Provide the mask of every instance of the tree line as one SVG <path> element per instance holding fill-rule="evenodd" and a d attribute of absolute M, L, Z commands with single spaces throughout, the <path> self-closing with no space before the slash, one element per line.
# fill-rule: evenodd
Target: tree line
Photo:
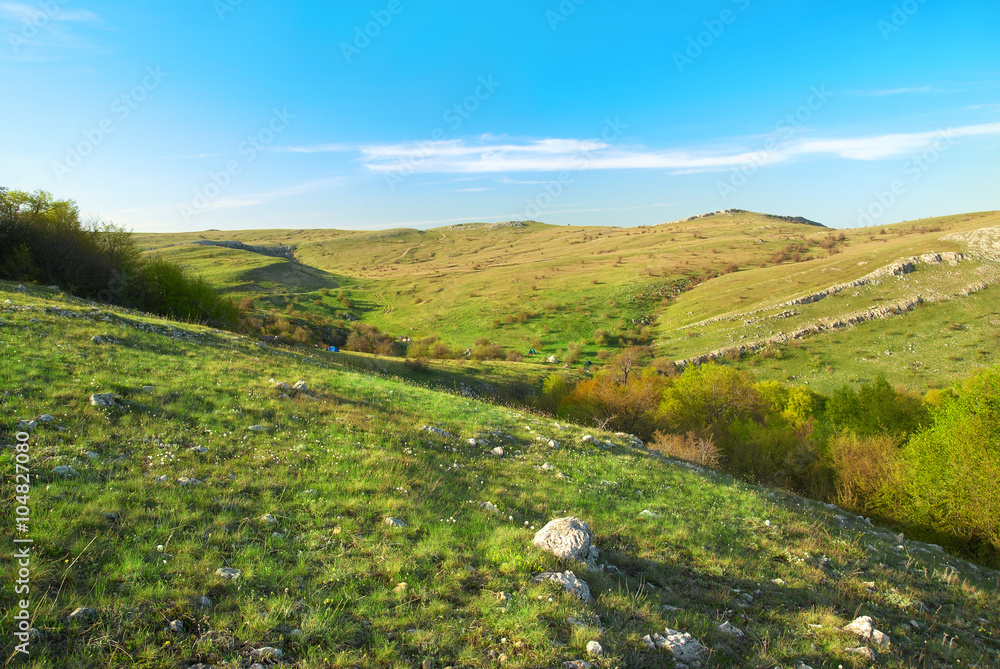
<path fill-rule="evenodd" d="M 162 259 L 145 259 L 126 228 L 98 220 L 82 221 L 78 206 L 71 200 L 56 200 L 50 193 L 40 190 L 32 193 L 0 187 L 0 277 L 13 281 L 52 284 L 73 295 L 157 314 L 179 320 L 203 323 L 222 328 L 238 329 L 243 316 L 241 309 L 230 299 L 221 295 L 201 278 L 189 276 L 179 265 Z"/>

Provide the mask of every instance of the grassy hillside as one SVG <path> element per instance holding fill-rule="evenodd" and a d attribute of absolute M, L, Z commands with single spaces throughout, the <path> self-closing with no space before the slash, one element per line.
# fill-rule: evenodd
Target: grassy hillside
<path fill-rule="evenodd" d="M 375 232 L 261 230 L 136 236 L 142 247 L 184 264 L 235 294 L 257 298 L 257 308 L 293 309 L 336 319 L 350 313 L 397 336 L 439 336 L 461 350 L 482 337 L 523 352 L 532 347 L 545 354 L 564 354 L 570 343 L 581 346 L 581 361 L 632 341 L 653 343 L 657 354 L 681 361 L 719 350 L 762 342 L 796 329 L 914 300 L 923 305 L 891 319 L 892 327 L 878 321 L 843 330 L 817 333 L 802 341 L 813 353 L 789 365 L 785 380 L 805 379 L 823 388 L 879 371 L 899 380 L 902 366 L 878 362 L 885 352 L 907 354 L 911 344 L 881 331 L 959 338 L 960 354 L 935 345 L 918 347 L 924 368 L 905 373 L 918 390 L 946 381 L 989 359 L 997 331 L 990 290 L 978 292 L 997 281 L 997 254 L 983 254 L 984 246 L 963 238 L 976 230 L 1000 226 L 1000 212 L 945 217 L 878 228 L 837 231 L 763 214 L 724 212 L 691 220 L 634 229 L 557 227 L 531 222 L 520 225 L 473 224 L 425 231 L 397 230 Z M 914 272 L 873 282 L 819 301 L 790 308 L 785 303 L 836 285 L 856 281 L 906 257 L 963 251 L 968 258 L 957 264 L 918 264 Z M 237 250 L 189 245 L 200 239 L 296 246 L 296 263 Z M 786 360 L 798 360 L 799 348 L 778 343 Z M 742 364 L 767 364 L 747 358 Z"/>
<path fill-rule="evenodd" d="M 588 443 L 585 430 L 433 388 L 393 374 L 386 361 L 359 355 L 343 358 L 261 347 L 252 339 L 108 308 L 41 291 L 26 294 L 0 283 L 1 443 L 13 443 L 19 421 L 51 414 L 30 433 L 30 531 L 33 547 L 30 570 L 31 654 L 9 664 L 32 668 L 242 666 L 281 652 L 283 667 L 546 667 L 584 658 L 598 666 L 660 667 L 670 653 L 646 648 L 642 637 L 671 629 L 690 633 L 708 648 L 705 667 L 870 665 L 850 649 L 861 642 L 840 629 L 858 615 L 869 615 L 893 643 L 877 650 L 881 667 L 1000 666 L 1000 575 L 816 503 L 662 460 L 624 435 L 598 434 Z M 590 523 L 600 553 L 595 565 L 563 561 L 531 545 L 534 532 L 552 518 L 571 515 Z M 595 601 L 588 605 L 552 583 L 534 583 L 539 572 L 569 569 L 590 586 Z M 6 508 L 15 507 L 13 448 L 2 451 Z M 271 380 L 308 383 L 309 393 L 284 399 Z M 13 654 L 14 606 L 3 606 L 6 654 Z M 94 392 L 117 395 L 109 409 L 91 405 Z M 16 600 L 11 577 L 0 588 L 5 605 Z M 588 659 L 585 645 L 596 639 L 606 655 Z M 745 632 L 742 640 L 718 630 L 725 621 Z M 217 574 L 220 567 L 240 571 L 234 581 Z M 15 565 L 5 550 L 3 574 L 13 574 Z M 385 525 L 387 516 L 404 520 L 406 528 Z"/>

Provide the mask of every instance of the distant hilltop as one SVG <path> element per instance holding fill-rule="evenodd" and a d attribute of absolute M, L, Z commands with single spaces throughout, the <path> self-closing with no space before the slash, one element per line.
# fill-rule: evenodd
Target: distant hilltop
<path fill-rule="evenodd" d="M 734 209 L 727 209 L 693 216 L 675 221 L 675 223 L 689 222 L 695 220 L 721 215 L 726 215 L 731 216 L 735 214 L 753 214 L 756 212 L 750 212 L 746 210 Z M 767 214 L 758 214 L 767 218 L 793 223 L 825 228 L 826 226 L 820 223 L 802 217 L 782 216 Z"/>
<path fill-rule="evenodd" d="M 473 227 L 477 227 L 485 229 L 518 228 L 527 227 L 528 224 L 535 221 L 505 221 L 507 222 L 489 223 L 467 223 L 451 226 L 451 229 L 467 229 Z"/>

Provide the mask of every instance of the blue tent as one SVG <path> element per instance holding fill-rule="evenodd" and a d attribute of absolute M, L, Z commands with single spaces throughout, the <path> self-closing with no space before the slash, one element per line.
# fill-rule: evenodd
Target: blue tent
<path fill-rule="evenodd" d="M 331 346 L 326 350 L 329 352 L 339 352 L 339 348 L 335 346 Z"/>

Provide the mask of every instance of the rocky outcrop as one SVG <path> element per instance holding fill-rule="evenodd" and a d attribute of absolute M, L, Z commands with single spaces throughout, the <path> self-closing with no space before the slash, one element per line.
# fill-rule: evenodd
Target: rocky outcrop
<path fill-rule="evenodd" d="M 952 252 L 932 253 L 900 259 L 853 281 L 834 285 L 822 290 L 775 305 L 735 315 L 731 314 L 711 318 L 681 327 L 681 330 L 696 328 L 718 322 L 740 318 L 744 319 L 744 324 L 750 324 L 757 321 L 749 317 L 775 309 L 815 303 L 844 291 L 856 289 L 868 285 L 875 285 L 887 278 L 904 276 L 917 270 L 920 264 L 934 266 L 944 264 L 955 266 L 967 259 L 963 253 Z M 792 310 L 786 311 L 766 317 L 773 319 L 781 319 L 795 316 L 799 312 Z"/>
<path fill-rule="evenodd" d="M 296 250 L 296 246 L 286 246 L 282 245 L 270 246 L 250 245 L 237 241 L 224 241 L 201 240 L 190 243 L 197 245 L 216 246 L 237 250 L 241 250 L 266 256 L 286 259 L 292 261 L 296 261 L 294 254 Z"/>
<path fill-rule="evenodd" d="M 1000 262 L 1000 226 L 981 229 L 965 233 L 954 233 L 941 237 L 942 241 L 956 241 L 965 244 L 969 253 L 996 262 Z"/>
<path fill-rule="evenodd" d="M 753 342 L 715 350 L 700 356 L 677 361 L 675 365 L 682 369 L 689 365 L 698 365 L 735 355 L 742 356 L 762 350 L 772 345 L 781 344 L 822 332 L 838 330 L 856 325 L 860 323 L 887 318 L 910 311 L 925 303 L 936 301 L 939 298 L 927 299 L 920 295 L 915 295 L 892 304 L 879 306 L 850 314 L 823 319 L 800 327 L 789 333 L 781 333 Z"/>
<path fill-rule="evenodd" d="M 682 369 L 689 365 L 698 365 L 728 357 L 748 355 L 772 346 L 803 338 L 818 333 L 843 329 L 865 322 L 893 317 L 913 310 L 922 305 L 948 299 L 951 295 L 933 293 L 912 295 L 890 304 L 877 306 L 864 310 L 818 320 L 798 327 L 790 332 L 780 332 L 759 340 L 717 349 L 704 354 L 675 362 L 678 368 Z M 947 264 L 954 266 L 968 259 L 965 254 L 956 252 L 926 254 L 900 260 L 854 281 L 833 286 L 827 289 L 780 304 L 777 308 L 813 303 L 846 290 L 868 285 L 876 285 L 888 277 L 901 277 L 914 271 L 920 264 L 933 265 Z M 764 319 L 746 318 L 751 315 L 775 309 L 771 307 L 767 309 L 761 309 L 738 316 L 722 316 L 685 327 L 689 328 L 742 317 L 744 325 L 750 325 Z M 965 297 L 985 289 L 990 285 L 986 282 L 976 282 L 958 291 L 954 295 Z M 764 317 L 768 319 L 783 319 L 799 315 L 798 311 L 790 310 Z"/>
<path fill-rule="evenodd" d="M 902 259 L 881 268 L 857 280 L 833 286 L 824 290 L 783 303 L 779 307 L 802 305 L 817 302 L 829 296 L 848 290 L 875 283 L 885 278 L 902 276 L 914 272 L 919 264 L 938 265 L 945 263 L 954 266 L 966 259 L 963 253 L 949 252 L 947 253 L 934 253 Z"/>

